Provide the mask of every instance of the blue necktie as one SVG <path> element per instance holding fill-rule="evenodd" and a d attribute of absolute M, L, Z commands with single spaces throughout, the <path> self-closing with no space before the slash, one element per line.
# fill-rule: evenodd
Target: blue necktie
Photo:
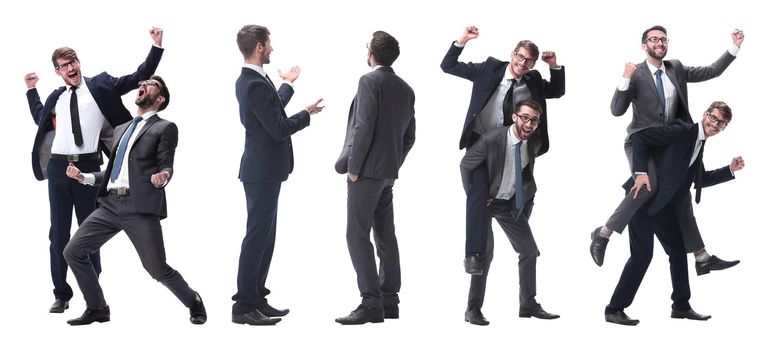
<path fill-rule="evenodd" d="M 523 208 L 523 185 L 522 172 L 521 151 L 521 147 L 522 141 L 515 144 L 515 161 L 514 165 L 515 177 L 515 204 L 517 209 Z"/>
<path fill-rule="evenodd" d="M 661 102 L 663 113 L 665 113 L 665 105 L 666 103 L 665 98 L 664 89 L 662 81 L 661 76 L 663 72 L 660 68 L 655 72 L 656 80 L 656 84 L 657 92 Z"/>
<path fill-rule="evenodd" d="M 113 183 L 117 179 L 121 169 L 122 164 L 126 151 L 128 142 L 137 124 L 143 119 L 139 116 L 134 118 L 132 122 L 127 129 L 123 136 L 121 140 L 113 163 L 113 167 L 111 172 L 110 179 Z"/>

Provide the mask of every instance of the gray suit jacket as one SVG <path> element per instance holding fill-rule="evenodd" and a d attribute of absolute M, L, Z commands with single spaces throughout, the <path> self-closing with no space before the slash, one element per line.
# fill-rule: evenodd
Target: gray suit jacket
<path fill-rule="evenodd" d="M 464 188 L 467 193 L 472 181 L 472 171 L 484 163 L 487 168 L 490 186 L 488 192 L 490 198 L 494 198 L 498 193 L 502 180 L 505 163 L 514 159 L 505 159 L 507 143 L 507 133 L 512 126 L 498 128 L 484 133 L 478 141 L 468 148 L 460 164 L 460 169 Z M 527 149 L 529 161 L 526 167 L 522 170 L 524 197 L 524 204 L 533 198 L 537 189 L 533 174 L 533 170 L 536 157 L 544 154 L 543 139 L 540 134 L 534 133 L 527 142 Z"/>
<path fill-rule="evenodd" d="M 627 128 L 628 137 L 634 133 L 650 127 L 664 126 L 663 103 L 658 97 L 655 82 L 646 62 L 638 63 L 636 71 L 631 75 L 629 88 L 625 91 L 615 90 L 611 103 L 611 111 L 614 116 L 623 116 L 632 102 L 633 108 L 633 118 Z M 674 85 L 678 99 L 677 108 L 674 115 L 676 119 L 681 119 L 692 124 L 692 119 L 689 111 L 687 83 L 705 81 L 721 75 L 735 58 L 727 51 L 717 60 L 709 66 L 692 67 L 686 66 L 677 60 L 662 61 L 666 68 L 666 74 Z"/>
<path fill-rule="evenodd" d="M 360 176 L 385 179 L 398 179 L 398 171 L 415 140 L 415 123 L 414 112 L 415 95 L 410 86 L 393 72 L 391 67 L 383 66 L 362 76 L 359 81 L 358 90 L 350 108 L 345 144 L 335 167 L 336 171 L 341 174 L 350 173 Z"/>
<path fill-rule="evenodd" d="M 137 213 L 154 215 L 162 219 L 167 217 L 165 187 L 157 188 L 151 183 L 150 179 L 153 174 L 163 171 L 168 171 L 170 175 L 168 181 L 170 182 L 173 172 L 173 167 L 175 152 L 178 141 L 178 128 L 174 123 L 163 119 L 156 114 L 149 118 L 143 128 L 139 130 L 133 145 L 127 155 L 128 159 L 129 185 L 131 193 L 130 199 Z M 107 196 L 107 187 L 120 140 L 131 122 L 126 122 L 115 129 L 114 143 L 111 148 L 110 158 L 107 168 L 101 172 L 94 173 L 96 182 L 99 186 L 97 198 Z"/>

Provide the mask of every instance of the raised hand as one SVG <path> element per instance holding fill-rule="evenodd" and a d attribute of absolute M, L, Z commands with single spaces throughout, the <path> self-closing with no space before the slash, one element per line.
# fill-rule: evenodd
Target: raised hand
<path fill-rule="evenodd" d="M 162 47 L 163 30 L 160 28 L 156 27 L 152 27 L 149 32 L 153 40 L 155 45 L 159 47 Z"/>
<path fill-rule="evenodd" d="M 286 72 L 284 72 L 279 69 L 278 70 L 278 74 L 282 80 L 292 83 L 297 79 L 301 72 L 301 68 L 298 66 L 293 66 Z"/>
<path fill-rule="evenodd" d="M 26 85 L 28 89 L 34 88 L 39 80 L 39 79 L 36 74 L 37 73 L 32 72 L 27 74 L 24 77 Z"/>
<path fill-rule="evenodd" d="M 470 40 L 477 38 L 479 35 L 479 30 L 477 27 L 473 26 L 468 26 L 464 29 L 463 33 L 457 41 L 458 44 L 463 45 L 467 43 Z"/>
<path fill-rule="evenodd" d="M 625 65 L 623 75 L 624 78 L 631 78 L 637 67 L 635 63 L 629 62 L 628 61 Z"/>
<path fill-rule="evenodd" d="M 744 35 L 743 31 L 739 29 L 735 29 L 731 34 L 732 39 L 735 46 L 740 47 L 744 39 Z"/>

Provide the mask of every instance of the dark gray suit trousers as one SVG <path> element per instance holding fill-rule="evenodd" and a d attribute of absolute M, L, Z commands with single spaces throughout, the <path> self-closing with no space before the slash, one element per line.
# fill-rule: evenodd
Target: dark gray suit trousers
<path fill-rule="evenodd" d="M 89 256 L 97 250 L 122 229 L 134 245 L 143 266 L 153 278 L 163 284 L 187 307 L 193 306 L 195 293 L 179 273 L 167 264 L 160 220 L 157 216 L 137 213 L 129 196 L 109 196 L 97 198 L 98 207 L 79 228 L 64 250 L 64 255 L 75 276 L 86 301 L 87 308 L 98 309 L 107 306 L 94 266 Z"/>
<path fill-rule="evenodd" d="M 519 273 L 519 307 L 536 307 L 536 262 L 539 252 L 532 232 L 528 222 L 533 208 L 533 199 L 526 203 L 520 216 L 517 220 L 513 217 L 512 212 L 513 201 L 500 201 L 496 200 L 488 207 L 490 216 L 487 218 L 488 232 L 492 232 L 491 227 L 491 218 L 494 217 L 506 235 L 519 257 L 518 263 Z M 493 258 L 494 246 L 493 235 L 489 235 L 486 252 L 482 255 L 483 267 L 483 275 L 472 275 L 468 301 L 468 308 L 475 307 L 481 308 L 484 301 L 486 284 L 490 265 Z"/>
<path fill-rule="evenodd" d="M 393 179 L 381 179 L 365 177 L 361 177 L 355 182 L 348 181 L 347 226 L 346 238 L 353 266 L 357 275 L 357 282 L 362 300 L 362 305 L 369 308 L 381 310 L 385 307 L 394 306 L 399 303 L 398 293 L 401 286 L 401 276 L 398 245 L 395 234 L 393 212 L 392 195 Z M 378 270 L 369 234 L 372 230 L 376 247 L 376 253 L 380 260 Z"/>
<path fill-rule="evenodd" d="M 634 215 L 647 201 L 653 197 L 654 192 L 657 187 L 656 168 L 654 160 L 650 156 L 648 164 L 648 173 L 652 188 L 651 194 L 644 187 L 639 193 L 636 199 L 633 198 L 633 192 L 626 194 L 614 212 L 606 222 L 606 226 L 613 231 L 620 233 L 625 229 Z M 682 200 L 677 207 L 677 217 L 685 248 L 687 253 L 695 252 L 704 248 L 704 243 L 696 222 L 693 212 L 691 193 L 687 192 Z M 631 144 L 628 141 L 625 145 L 625 152 L 630 166 L 631 174 L 634 178 L 633 168 L 633 153 Z"/>

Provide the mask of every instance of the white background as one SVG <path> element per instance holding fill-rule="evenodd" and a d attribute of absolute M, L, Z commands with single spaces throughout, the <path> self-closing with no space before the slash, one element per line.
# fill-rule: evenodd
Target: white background
<path fill-rule="evenodd" d="M 0 146 L 3 153 L 0 264 L 0 347 L 5 349 L 46 347 L 167 348 L 358 348 L 429 347 L 434 348 L 558 346 L 742 348 L 760 342 L 767 312 L 765 204 L 761 176 L 766 173 L 764 85 L 769 30 L 761 10 L 745 1 L 627 2 L 509 2 L 489 1 L 426 3 L 411 1 L 324 3 L 305 1 L 136 2 L 18 1 L 0 13 L 3 48 L 0 83 L 5 108 Z M 50 53 L 59 46 L 72 46 L 81 58 L 83 75 L 93 76 L 104 70 L 116 76 L 131 73 L 146 56 L 152 42 L 147 30 L 154 25 L 164 28 L 165 53 L 157 72 L 167 80 L 173 99 L 161 116 L 177 123 L 180 131 L 174 178 L 168 188 L 169 218 L 163 221 L 168 260 L 203 297 L 210 316 L 205 326 L 189 325 L 187 310 L 167 290 L 146 274 L 126 236 L 119 234 L 104 246 L 101 282 L 112 311 L 111 323 L 72 328 L 65 323 L 86 308 L 73 277 L 68 278 L 76 293 L 65 315 L 46 312 L 53 299 L 49 274 L 47 185 L 31 175 L 29 154 L 36 129 L 25 101 L 24 73 L 37 72 L 42 99 L 62 83 L 50 63 Z M 627 234 L 612 237 L 604 266 L 598 269 L 588 255 L 589 233 L 606 219 L 620 198 L 627 167 L 622 145 L 630 113 L 615 119 L 607 108 L 625 62 L 645 59 L 639 41 L 643 30 L 658 23 L 667 27 L 670 44 L 668 58 L 678 58 L 688 65 L 709 65 L 731 45 L 730 31 L 741 27 L 747 36 L 737 59 L 719 79 L 689 85 L 690 108 L 696 121 L 712 100 L 724 100 L 733 107 L 734 119 L 724 133 L 708 143 L 707 168 L 725 166 L 735 154 L 744 156 L 747 165 L 736 180 L 706 191 L 695 211 L 709 251 L 727 259 L 741 259 L 743 263 L 730 270 L 697 277 L 689 257 L 693 308 L 714 317 L 706 322 L 669 319 L 671 286 L 665 256 L 659 248 L 633 305 L 625 311 L 642 322 L 636 328 L 606 324 L 602 316 L 629 252 Z M 496 225 L 497 249 L 483 310 L 492 325 L 480 328 L 463 322 L 469 278 L 462 269 L 464 242 L 464 196 L 457 166 L 463 153 L 457 147 L 472 83 L 443 73 L 438 66 L 451 42 L 471 23 L 480 27 L 480 38 L 469 43 L 460 60 L 480 62 L 490 55 L 507 61 L 516 41 L 530 38 L 543 50 L 553 50 L 566 70 L 566 96 L 549 102 L 551 151 L 537 161 L 538 193 L 531 223 L 542 254 L 538 264 L 538 299 L 546 310 L 563 315 L 554 321 L 518 318 L 516 255 Z M 416 90 L 417 141 L 403 168 L 395 189 L 396 224 L 402 262 L 401 319 L 374 325 L 342 327 L 332 321 L 357 307 L 359 296 L 345 241 L 346 180 L 332 169 L 343 142 L 349 105 L 361 74 L 367 73 L 365 44 L 375 30 L 386 30 L 399 40 L 402 52 L 393 69 Z M 231 324 L 230 316 L 240 245 L 245 229 L 245 199 L 237 174 L 244 138 L 233 87 L 243 62 L 234 37 L 244 23 L 268 26 L 275 50 L 266 71 L 277 78 L 276 69 L 300 64 L 303 70 L 287 112 L 293 114 L 321 96 L 327 108 L 293 138 L 296 166 L 281 192 L 276 250 L 268 283 L 271 304 L 292 310 L 277 327 L 250 327 Z M 133 91 L 124 97 L 129 110 L 135 110 Z M 548 76 L 547 65 L 539 61 L 535 67 Z"/>

